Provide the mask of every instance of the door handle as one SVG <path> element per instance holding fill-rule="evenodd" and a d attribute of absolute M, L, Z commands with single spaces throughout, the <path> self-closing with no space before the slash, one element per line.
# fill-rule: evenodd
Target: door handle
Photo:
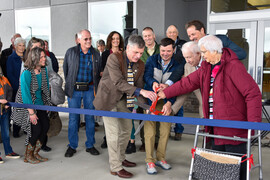
<path fill-rule="evenodd" d="M 252 77 L 254 80 L 253 71 L 253 67 L 250 67 L 249 72 L 249 73 Z"/>
<path fill-rule="evenodd" d="M 261 66 L 258 66 L 257 71 L 257 84 L 260 85 L 261 85 L 261 76 L 262 70 Z"/>

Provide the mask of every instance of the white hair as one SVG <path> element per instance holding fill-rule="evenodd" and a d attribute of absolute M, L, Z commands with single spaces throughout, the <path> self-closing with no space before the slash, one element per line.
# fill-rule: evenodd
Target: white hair
<path fill-rule="evenodd" d="M 185 52 L 192 52 L 190 53 L 195 54 L 200 53 L 200 49 L 197 42 L 193 41 L 188 41 L 190 42 L 186 42 L 182 47 L 181 50 Z"/>
<path fill-rule="evenodd" d="M 15 39 L 14 44 L 16 46 L 20 43 L 24 43 L 22 44 L 26 45 L 26 42 L 23 38 L 19 37 Z"/>
<path fill-rule="evenodd" d="M 207 50 L 211 52 L 213 52 L 217 51 L 218 53 L 222 53 L 222 51 L 223 45 L 221 40 L 217 37 L 213 35 L 209 35 L 205 36 L 199 40 L 198 45 L 201 49 L 201 45 L 202 46 Z"/>
<path fill-rule="evenodd" d="M 89 30 L 85 29 L 82 30 L 77 33 L 78 39 L 81 39 L 82 37 L 82 32 L 85 31 L 89 32 L 91 34 Z"/>

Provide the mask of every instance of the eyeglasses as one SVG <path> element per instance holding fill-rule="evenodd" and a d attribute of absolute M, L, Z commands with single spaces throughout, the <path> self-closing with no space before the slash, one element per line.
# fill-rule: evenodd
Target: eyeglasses
<path fill-rule="evenodd" d="M 89 41 L 87 40 L 91 41 L 92 40 L 91 36 L 90 38 L 84 38 L 84 41 Z"/>

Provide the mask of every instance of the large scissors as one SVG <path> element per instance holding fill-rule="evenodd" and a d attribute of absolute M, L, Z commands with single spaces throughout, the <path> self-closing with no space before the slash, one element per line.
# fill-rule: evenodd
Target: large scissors
<path fill-rule="evenodd" d="M 152 106 L 136 101 L 133 102 L 133 103 L 138 106 L 144 109 L 144 110 L 148 110 L 147 114 L 151 114 L 150 107 Z M 135 135 L 137 135 L 140 131 L 144 125 L 145 121 L 143 120 L 139 125 L 134 134 Z"/>
<path fill-rule="evenodd" d="M 133 103 L 138 106 L 146 110 L 148 110 L 147 113 L 148 114 L 154 113 L 155 114 L 159 114 L 163 112 L 157 110 L 152 106 L 136 101 L 133 102 Z M 139 125 L 134 134 L 135 135 L 137 135 L 140 131 L 141 129 L 144 125 L 145 121 L 143 120 Z"/>

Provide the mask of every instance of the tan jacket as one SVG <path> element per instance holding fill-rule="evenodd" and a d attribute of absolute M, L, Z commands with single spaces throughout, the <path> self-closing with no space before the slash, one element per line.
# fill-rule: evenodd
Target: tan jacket
<path fill-rule="evenodd" d="M 134 63 L 132 67 L 134 74 L 135 79 L 134 80 L 134 86 L 130 85 L 127 81 L 127 69 L 126 52 L 120 54 L 114 53 L 109 56 L 101 79 L 99 84 L 97 93 L 95 98 L 93 102 L 96 110 L 102 110 L 109 111 L 113 109 L 123 96 L 124 94 L 133 95 L 137 87 L 139 88 L 143 88 L 144 82 L 143 83 L 144 67 L 144 63 L 140 60 L 136 63 Z M 144 102 L 144 99 L 141 95 L 137 100 Z M 122 56 L 121 58 L 121 54 L 123 54 Z"/>
<path fill-rule="evenodd" d="M 178 96 L 175 102 L 172 106 L 173 113 L 176 114 L 180 109 L 183 105 L 186 99 L 188 98 L 189 94 L 183 94 L 185 95 Z M 200 118 L 203 118 L 202 100 L 202 98 L 201 94 L 200 89 L 196 89 L 198 90 L 193 91 L 197 98 L 199 102 L 199 110 Z M 185 77 L 194 72 L 195 70 L 196 72 L 196 68 L 188 63 L 186 63 L 184 68 L 185 70 L 184 75 Z"/>

